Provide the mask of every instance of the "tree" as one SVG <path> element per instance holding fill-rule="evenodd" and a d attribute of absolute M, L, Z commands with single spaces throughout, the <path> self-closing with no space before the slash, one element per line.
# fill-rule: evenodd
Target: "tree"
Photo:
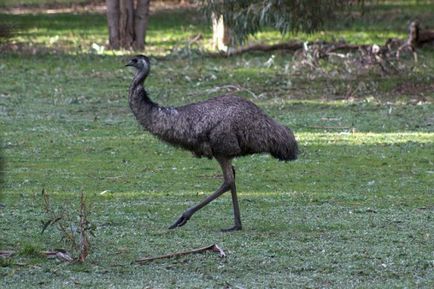
<path fill-rule="evenodd" d="M 109 44 L 111 49 L 124 49 L 143 50 L 145 42 L 148 24 L 150 0 L 106 0 L 107 10 L 107 15 L 109 35 Z"/>
<path fill-rule="evenodd" d="M 213 26 L 214 42 L 219 41 L 222 43 L 215 43 L 216 48 L 237 44 L 241 44 L 246 40 L 249 35 L 253 35 L 257 32 L 267 27 L 275 28 L 283 34 L 290 32 L 312 32 L 322 27 L 327 23 L 339 19 L 337 14 L 355 3 L 363 3 L 363 0 L 285 0 L 201 0 L 204 10 L 213 21 Z"/>

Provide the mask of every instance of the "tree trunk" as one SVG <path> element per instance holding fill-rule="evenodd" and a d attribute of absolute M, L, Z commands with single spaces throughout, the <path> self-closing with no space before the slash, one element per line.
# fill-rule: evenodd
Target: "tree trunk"
<path fill-rule="evenodd" d="M 212 20 L 213 36 L 213 47 L 219 51 L 224 52 L 228 52 L 230 44 L 231 44 L 230 29 L 225 25 L 224 20 L 222 15 L 218 15 L 213 12 L 211 16 Z"/>
<path fill-rule="evenodd" d="M 120 48 L 119 22 L 119 13 L 120 15 L 119 1 L 117 0 L 106 0 L 107 10 L 108 29 L 109 31 L 109 44 L 111 48 L 116 50 Z"/>
<path fill-rule="evenodd" d="M 135 31 L 136 39 L 133 48 L 136 50 L 143 50 L 144 48 L 145 41 L 146 37 L 146 32 L 148 27 L 149 9 L 150 0 L 137 0 L 137 5 L 135 13 Z"/>
<path fill-rule="evenodd" d="M 145 41 L 147 26 L 148 26 L 149 8 L 150 0 L 106 0 L 107 8 L 107 16 L 109 32 L 109 46 L 113 49 L 126 49 L 143 50 Z"/>
<path fill-rule="evenodd" d="M 120 0 L 120 15 L 119 22 L 120 37 L 121 47 L 125 49 L 131 49 L 134 39 L 134 26 L 133 28 L 134 22 L 134 5 L 133 0 Z"/>

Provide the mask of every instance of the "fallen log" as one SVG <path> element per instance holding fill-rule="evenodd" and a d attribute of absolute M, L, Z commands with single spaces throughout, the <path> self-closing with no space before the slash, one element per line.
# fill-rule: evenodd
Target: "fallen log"
<path fill-rule="evenodd" d="M 233 48 L 229 48 L 226 52 L 210 53 L 210 56 L 234 56 L 249 52 L 291 51 L 293 52 L 315 46 L 319 47 L 325 56 L 334 52 L 348 52 L 360 50 L 366 51 L 370 51 L 375 54 L 387 52 L 391 52 L 396 49 L 397 59 L 402 51 L 407 48 L 411 50 L 415 56 L 415 60 L 417 60 L 417 56 L 415 51 L 416 47 L 420 47 L 426 44 L 434 43 L 434 31 L 426 29 L 424 30 L 420 29 L 419 24 L 416 20 L 410 23 L 409 30 L 409 35 L 407 40 L 395 39 L 388 39 L 383 47 L 376 44 L 364 44 L 360 45 L 354 44 L 350 44 L 343 42 L 332 42 L 320 41 L 310 42 L 292 41 L 279 43 L 270 45 L 264 44 L 251 44 L 245 47 Z M 373 46 L 381 48 L 378 52 L 372 51 Z"/>
<path fill-rule="evenodd" d="M 226 53 L 231 56 L 237 55 L 248 52 L 255 51 L 269 52 L 270 51 L 282 50 L 295 51 L 303 48 L 303 42 L 283 42 L 285 43 L 280 43 L 271 45 L 261 44 L 252 44 L 248 46 L 234 49 L 230 50 Z"/>

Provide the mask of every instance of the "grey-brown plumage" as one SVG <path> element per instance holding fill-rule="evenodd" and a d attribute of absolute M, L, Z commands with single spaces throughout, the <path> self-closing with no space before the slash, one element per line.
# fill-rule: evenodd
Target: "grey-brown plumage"
<path fill-rule="evenodd" d="M 150 72 L 150 62 L 146 56 L 138 55 L 130 60 L 127 66 L 134 66 L 138 70 L 129 88 L 129 105 L 137 120 L 144 128 L 164 141 L 178 147 L 189 150 L 197 157 L 215 158 L 221 166 L 223 171 L 224 181 L 220 188 L 214 193 L 197 205 L 185 211 L 182 215 L 170 228 L 174 228 L 184 225 L 195 212 L 225 192 L 231 190 L 234 210 L 235 226 L 227 230 L 238 230 L 242 228 L 235 183 L 235 171 L 231 164 L 233 158 L 256 153 L 269 153 L 277 159 L 287 161 L 296 159 L 298 150 L 296 140 L 291 130 L 283 126 L 268 116 L 253 103 L 240 97 L 231 95 L 224 95 L 200 102 L 178 107 L 162 107 L 150 100 L 144 88 L 144 81 Z"/>

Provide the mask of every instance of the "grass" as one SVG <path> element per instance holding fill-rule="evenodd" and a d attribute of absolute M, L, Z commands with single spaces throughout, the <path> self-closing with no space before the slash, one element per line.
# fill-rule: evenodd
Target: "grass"
<path fill-rule="evenodd" d="M 75 5 L 97 3 L 102 1 L 94 0 L 40 0 L 3 0 L 0 4 L 0 8 L 4 7 L 5 8 L 18 7 L 16 8 L 25 7 L 62 7 L 70 5 Z"/>
<path fill-rule="evenodd" d="M 19 34 L 23 41 L 34 39 L 44 49 L 31 53 L 6 52 L 0 55 L 0 113 L 2 137 L 2 152 L 7 161 L 0 222 L 0 249 L 18 251 L 15 257 L 0 260 L 0 288 L 11 288 L 351 288 L 432 288 L 434 279 L 433 236 L 434 185 L 432 152 L 434 148 L 432 91 L 433 51 L 428 49 L 419 50 L 420 63 L 415 67 L 410 56 L 404 57 L 402 71 L 391 75 L 383 75 L 376 70 L 344 72 L 337 63 L 322 63 L 323 72 L 295 66 L 297 61 L 286 54 L 275 54 L 274 65 L 264 66 L 271 56 L 267 54 L 252 54 L 231 58 L 203 58 L 194 53 L 187 57 L 173 53 L 163 58 L 175 43 L 181 47 L 190 34 L 208 31 L 206 26 L 195 17 L 182 18 L 182 11 L 175 12 L 174 22 L 166 22 L 168 11 L 155 14 L 154 30 L 149 35 L 149 51 L 154 56 L 152 74 L 146 84 L 153 98 L 164 105 L 178 105 L 200 100 L 226 92 L 225 85 L 238 85 L 249 90 L 237 93 L 254 101 L 269 114 L 295 130 L 302 152 L 297 162 L 283 163 L 264 155 L 236 159 L 237 180 L 244 231 L 224 235 L 219 229 L 232 225 L 231 200 L 226 194 L 199 212 L 181 229 L 170 231 L 166 228 L 188 207 L 198 202 L 221 183 L 220 171 L 215 161 L 194 158 L 187 152 L 172 148 L 141 131 L 129 110 L 126 97 L 131 72 L 122 67 L 127 57 L 86 53 L 76 47 L 105 38 L 104 17 L 66 14 L 42 15 L 7 15 L 4 19 L 30 27 Z M 41 193 L 43 188 L 50 194 L 52 204 L 68 212 L 77 211 L 80 192 L 85 191 L 91 208 L 90 220 L 96 227 L 90 255 L 84 264 L 66 265 L 43 257 L 39 251 L 68 247 L 53 226 L 41 235 L 41 221 L 46 221 Z M 208 245 L 216 242 L 229 255 L 225 260 L 209 253 L 153 262 L 142 266 L 131 264 L 134 259 Z M 56 36 L 76 44 L 52 46 L 45 39 Z M 392 21 L 391 33 L 405 36 L 405 28 Z M 366 24 L 357 24 L 347 28 L 350 36 Z M 35 20 L 50 19 L 36 29 Z M 76 21 L 71 29 L 65 24 L 75 17 Z M 417 6 L 407 12 L 417 14 L 421 10 Z M 85 28 L 91 24 L 96 28 L 89 33 Z M 358 88 L 350 99 L 347 91 Z M 369 37 L 377 37 L 366 25 Z M 378 12 L 391 10 L 389 6 Z"/>

